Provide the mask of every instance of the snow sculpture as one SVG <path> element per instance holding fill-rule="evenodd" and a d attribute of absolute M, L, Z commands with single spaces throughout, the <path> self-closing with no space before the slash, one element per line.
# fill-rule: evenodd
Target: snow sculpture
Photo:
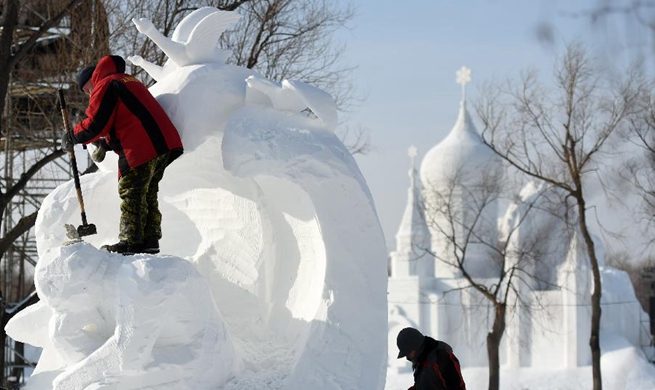
<path fill-rule="evenodd" d="M 501 159 L 485 145 L 469 113 L 466 98 L 466 84 L 471 81 L 471 70 L 463 66 L 457 73 L 457 82 L 462 85 L 462 98 L 457 119 L 449 134 L 439 143 L 427 151 L 420 167 L 420 180 L 426 213 L 435 215 L 428 225 L 431 236 L 431 247 L 437 257 L 446 261 L 438 261 L 435 266 L 435 275 L 440 278 L 460 278 L 461 270 L 450 264 L 458 264 L 454 258 L 456 251 L 453 240 L 445 236 L 443 232 L 454 230 L 454 240 L 459 245 L 468 241 L 467 236 L 470 229 L 477 238 L 466 245 L 466 272 L 477 278 L 496 278 L 501 272 L 499 263 L 495 259 L 494 251 L 484 244 L 496 242 L 498 235 L 496 223 L 498 216 L 498 201 L 489 202 L 485 198 L 501 180 L 503 174 Z M 444 199 L 448 199 L 449 216 L 435 211 L 444 209 Z"/>
<path fill-rule="evenodd" d="M 385 377 L 387 319 L 386 310 L 386 247 L 371 195 L 353 157 L 331 130 L 337 123 L 335 104 L 327 93 L 297 81 L 274 82 L 251 70 L 225 64 L 223 54 L 215 49 L 220 31 L 236 19 L 236 14 L 203 7 L 183 19 L 170 40 L 153 30 L 145 19 L 136 22 L 170 57 L 163 68 L 132 57 L 158 81 L 150 88 L 181 133 L 186 152 L 169 167 L 161 184 L 159 199 L 163 217 L 162 252 L 187 259 L 209 283 L 210 292 L 222 316 L 237 357 L 243 361 L 244 371 L 232 377 L 225 385 L 210 390 L 251 388 L 289 390 L 308 387 L 316 390 L 347 389 L 383 389 Z M 119 218 L 115 160 L 108 158 L 100 166 L 100 172 L 81 177 L 87 215 L 97 226 L 98 234 L 84 239 L 97 247 L 116 239 Z M 36 224 L 37 246 L 42 257 L 65 241 L 64 223 L 78 224 L 79 214 L 72 182 L 59 187 L 45 199 Z M 45 350 L 27 390 L 52 389 L 52 376 L 63 363 L 56 347 L 43 342 Z M 47 326 L 48 313 L 40 314 L 34 327 Z M 211 58 L 188 46 L 203 44 Z M 199 33 L 200 29 L 213 29 L 215 36 Z M 161 356 L 153 358 L 155 364 L 169 363 Z M 179 363 L 180 354 L 171 360 Z"/>
<path fill-rule="evenodd" d="M 35 283 L 41 302 L 13 319 L 7 329 L 12 336 L 24 342 L 46 348 L 55 347 L 62 364 L 52 386 L 56 390 L 86 389 L 93 385 L 99 388 L 141 389 L 151 386 L 170 389 L 210 388 L 222 385 L 239 367 L 240 362 L 236 356 L 207 284 L 192 264 L 185 260 L 170 256 L 155 257 L 142 255 L 131 258 L 100 251 L 88 244 L 81 243 L 51 250 L 41 257 L 36 269 Z M 49 326 L 31 330 L 29 326 L 42 318 L 50 317 Z"/>
<path fill-rule="evenodd" d="M 134 23 L 139 31 L 147 36 L 160 47 L 170 59 L 164 66 L 160 67 L 145 60 L 139 56 L 127 57 L 133 64 L 143 67 L 155 80 L 159 81 L 167 74 L 174 70 L 185 66 L 209 63 L 225 62 L 228 54 L 216 45 L 219 36 L 233 23 L 239 19 L 239 15 L 234 12 L 222 12 L 210 7 L 203 7 L 193 12 L 181 22 L 170 39 L 162 35 L 147 18 L 133 19 Z M 323 91 L 308 84 L 297 81 L 283 80 L 281 84 L 255 74 L 248 77 L 247 82 L 248 87 L 265 95 L 269 103 L 277 110 L 299 112 L 308 107 L 321 120 L 329 130 L 335 130 L 338 121 L 336 107 L 330 95 Z"/>
<path fill-rule="evenodd" d="M 246 80 L 250 88 L 263 93 L 270 99 L 271 104 L 276 110 L 298 112 L 308 108 L 321 120 L 327 129 L 333 131 L 336 127 L 338 123 L 337 111 L 331 96 L 325 92 L 308 84 L 296 81 L 283 80 L 281 84 L 253 75 Z"/>
<path fill-rule="evenodd" d="M 132 19 L 139 32 L 147 35 L 170 59 L 164 66 L 160 67 L 145 60 L 139 56 L 132 56 L 127 58 L 134 64 L 143 67 L 158 82 L 166 73 L 169 68 L 177 68 L 185 66 L 225 60 L 229 54 L 218 47 L 217 42 L 221 34 L 233 23 L 239 19 L 239 14 L 232 12 L 222 12 L 210 7 L 204 7 L 193 12 L 189 15 L 177 26 L 171 39 L 166 37 L 158 31 L 151 21 L 146 18 Z"/>

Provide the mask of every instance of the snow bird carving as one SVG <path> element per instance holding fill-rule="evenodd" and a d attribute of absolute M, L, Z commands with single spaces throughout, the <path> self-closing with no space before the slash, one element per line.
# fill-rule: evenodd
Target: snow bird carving
<path fill-rule="evenodd" d="M 145 60 L 140 56 L 131 56 L 127 59 L 135 65 L 143 67 L 157 82 L 166 74 L 165 70 L 173 64 L 179 67 L 207 63 L 224 62 L 230 53 L 218 47 L 218 41 L 221 35 L 234 23 L 241 17 L 237 12 L 221 11 L 213 7 L 203 7 L 186 16 L 175 29 L 172 38 L 168 38 L 158 31 L 150 19 L 142 18 L 132 20 L 138 31 L 146 35 L 168 56 L 169 60 L 163 67 L 156 65 Z"/>
<path fill-rule="evenodd" d="M 276 110 L 283 111 L 299 112 L 308 108 L 321 120 L 328 130 L 333 131 L 338 124 L 338 114 L 333 98 L 323 90 L 302 82 L 293 80 L 283 80 L 281 84 L 258 76 L 253 75 L 246 79 L 249 88 L 256 90 L 264 94 L 269 98 L 272 105 Z"/>
<path fill-rule="evenodd" d="M 218 40 L 222 33 L 240 18 L 239 13 L 219 10 L 213 7 L 203 7 L 186 16 L 176 28 L 171 39 L 160 33 L 148 18 L 132 19 L 139 32 L 149 37 L 170 58 L 163 67 L 156 65 L 138 56 L 129 56 L 128 60 L 143 69 L 158 82 L 174 70 L 185 66 L 225 62 L 229 53 L 218 47 Z M 280 83 L 269 80 L 258 74 L 246 78 L 247 88 L 265 96 L 267 100 L 265 104 L 269 104 L 275 109 L 281 111 L 300 112 L 308 108 L 324 125 L 327 130 L 334 131 L 338 124 L 338 112 L 333 98 L 325 91 L 297 80 L 284 80 Z"/>

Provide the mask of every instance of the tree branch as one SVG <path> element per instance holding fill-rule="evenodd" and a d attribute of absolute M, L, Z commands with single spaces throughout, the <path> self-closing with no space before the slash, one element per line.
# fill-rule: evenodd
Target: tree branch
<path fill-rule="evenodd" d="M 40 28 L 36 31 L 24 42 L 10 59 L 7 65 L 12 70 L 19 61 L 27 54 L 27 52 L 33 48 L 40 37 L 51 28 L 56 26 L 62 18 L 68 14 L 79 4 L 84 0 L 71 0 L 65 8 L 57 15 L 41 24 Z"/>
<path fill-rule="evenodd" d="M 4 255 L 7 251 L 13 244 L 16 239 L 31 229 L 34 225 L 38 214 L 38 210 L 31 214 L 20 219 L 18 223 L 0 239 L 0 256 Z"/>

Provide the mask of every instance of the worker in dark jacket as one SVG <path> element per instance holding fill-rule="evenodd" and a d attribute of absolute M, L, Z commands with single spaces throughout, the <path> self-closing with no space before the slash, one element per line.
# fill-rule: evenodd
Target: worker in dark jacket
<path fill-rule="evenodd" d="M 444 342 L 425 336 L 419 331 L 413 328 L 405 328 L 397 335 L 397 344 L 399 351 L 398 358 L 406 357 L 407 360 L 411 361 L 414 372 L 414 385 L 408 390 L 466 390 L 465 384 L 461 374 L 459 362 L 450 346 Z"/>
<path fill-rule="evenodd" d="M 62 137 L 62 149 L 69 150 L 77 143 L 93 143 L 99 147 L 98 152 L 92 155 L 97 160 L 103 160 L 105 150 L 111 150 L 118 154 L 119 182 L 119 194 L 121 201 L 120 241 L 116 244 L 103 246 L 106 250 L 126 254 L 159 252 L 159 241 L 162 237 L 161 220 L 157 197 L 159 185 L 166 167 L 184 152 L 179 133 L 163 109 L 144 84 L 125 72 L 125 61 L 119 56 L 104 56 L 96 66 L 83 69 L 78 76 L 78 87 L 90 97 L 85 119 Z"/>

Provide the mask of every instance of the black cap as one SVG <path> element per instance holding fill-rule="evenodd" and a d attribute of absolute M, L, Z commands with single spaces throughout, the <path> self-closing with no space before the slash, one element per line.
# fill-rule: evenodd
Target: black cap
<path fill-rule="evenodd" d="M 83 90 L 83 86 L 91 79 L 92 75 L 95 70 L 96 66 L 92 65 L 85 68 L 80 71 L 78 75 L 78 87 L 81 91 Z"/>
<path fill-rule="evenodd" d="M 421 332 L 414 328 L 408 327 L 400 331 L 397 337 L 397 345 L 399 349 L 399 353 L 397 358 L 401 358 L 407 356 L 411 351 L 415 350 L 419 350 L 423 343 L 425 338 Z"/>

